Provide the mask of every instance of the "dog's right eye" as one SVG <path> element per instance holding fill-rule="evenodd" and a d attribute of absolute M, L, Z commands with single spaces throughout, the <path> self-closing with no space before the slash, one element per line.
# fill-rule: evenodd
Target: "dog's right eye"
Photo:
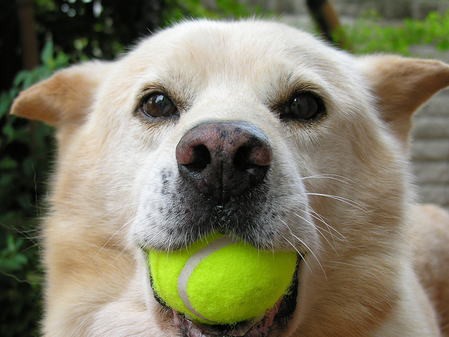
<path fill-rule="evenodd" d="M 158 93 L 152 93 L 144 97 L 141 101 L 139 109 L 142 113 L 148 117 L 153 118 L 170 117 L 178 115 L 178 109 L 172 101 L 168 96 L 162 93 L 156 92 Z"/>

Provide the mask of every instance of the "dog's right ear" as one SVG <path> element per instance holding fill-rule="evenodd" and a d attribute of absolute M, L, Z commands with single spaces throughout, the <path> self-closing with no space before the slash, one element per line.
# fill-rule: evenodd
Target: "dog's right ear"
<path fill-rule="evenodd" d="M 34 120 L 39 120 L 56 127 L 63 126 L 66 122 L 71 124 L 81 122 L 87 114 L 93 102 L 95 94 L 101 82 L 109 68 L 109 63 L 103 62 L 89 62 L 78 65 L 59 71 L 48 79 L 44 80 L 21 92 L 15 100 L 12 106 L 10 114 Z"/>
<path fill-rule="evenodd" d="M 380 116 L 389 127 L 398 140 L 402 143 L 404 149 L 408 149 L 412 114 L 423 104 L 441 89 L 449 86 L 449 65 L 439 61 L 410 58 L 388 55 L 374 55 L 362 57 L 358 60 L 360 68 L 367 78 L 377 102 Z"/>

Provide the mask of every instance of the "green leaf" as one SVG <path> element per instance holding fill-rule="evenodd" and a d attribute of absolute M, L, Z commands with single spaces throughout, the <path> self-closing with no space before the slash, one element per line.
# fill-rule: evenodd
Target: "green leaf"
<path fill-rule="evenodd" d="M 1 94 L 0 92 L 0 118 L 6 115 L 9 111 L 10 107 L 12 103 L 11 95 L 10 94 L 6 92 L 2 92 Z"/>
<path fill-rule="evenodd" d="M 11 170 L 17 168 L 17 162 L 12 159 L 9 157 L 5 157 L 0 160 L 0 171 L 5 170 Z"/>
<path fill-rule="evenodd" d="M 6 136 L 8 142 L 9 142 L 14 139 L 14 130 L 11 124 L 8 123 L 3 126 L 2 131 L 3 135 Z"/>
<path fill-rule="evenodd" d="M 26 70 L 21 70 L 16 76 L 13 82 L 13 85 L 17 87 L 20 87 L 22 84 L 26 79 L 26 78 L 30 76 L 30 71 Z"/>
<path fill-rule="evenodd" d="M 47 39 L 43 49 L 41 53 L 41 59 L 42 63 L 50 68 L 52 68 L 53 57 L 54 49 L 53 41 L 51 39 Z"/>

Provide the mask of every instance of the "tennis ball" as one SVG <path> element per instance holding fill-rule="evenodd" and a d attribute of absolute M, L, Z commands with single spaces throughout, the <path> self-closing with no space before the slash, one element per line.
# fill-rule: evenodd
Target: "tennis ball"
<path fill-rule="evenodd" d="M 293 279 L 297 261 L 297 255 L 292 252 L 276 252 L 259 250 L 249 244 L 234 241 L 224 236 L 215 235 L 205 240 L 196 243 L 185 249 L 168 252 L 152 250 L 148 252 L 148 261 L 153 289 L 157 296 L 168 306 L 192 320 L 204 324 L 230 324 L 252 319 L 263 317 L 287 291 Z"/>

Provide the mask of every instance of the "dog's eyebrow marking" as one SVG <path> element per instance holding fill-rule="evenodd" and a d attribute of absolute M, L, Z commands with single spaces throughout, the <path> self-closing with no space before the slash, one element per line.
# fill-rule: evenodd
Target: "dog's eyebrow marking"
<path fill-rule="evenodd" d="M 291 73 L 285 76 L 285 78 L 281 79 L 279 85 L 273 87 L 273 93 L 267 97 L 266 104 L 274 111 L 279 109 L 283 105 L 287 103 L 292 97 L 294 95 L 300 92 L 310 92 L 318 96 L 323 99 L 324 103 L 326 103 L 325 95 L 320 87 L 313 83 L 300 78 L 294 73 Z"/>

